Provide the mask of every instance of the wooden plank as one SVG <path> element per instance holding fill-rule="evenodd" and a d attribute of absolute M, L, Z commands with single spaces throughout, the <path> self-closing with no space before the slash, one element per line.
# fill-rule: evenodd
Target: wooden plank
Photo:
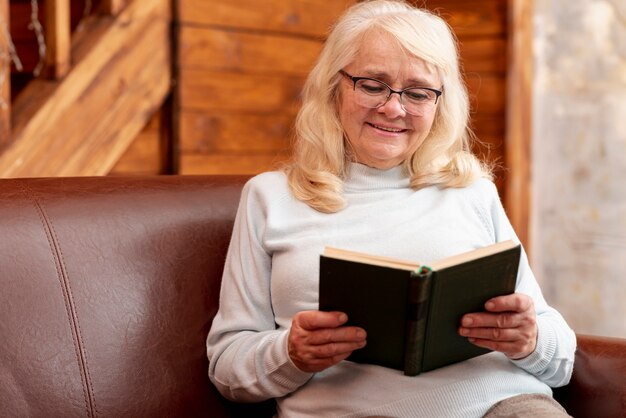
<path fill-rule="evenodd" d="M 202 111 L 235 111 L 265 113 L 292 113 L 300 106 L 300 93 L 304 81 L 304 77 L 274 76 L 207 71 L 181 68 L 179 78 L 180 100 L 182 109 Z"/>
<path fill-rule="evenodd" d="M 9 41 L 3 33 L 0 37 L 0 50 L 2 53 L 0 71 L 0 154 L 11 140 L 11 61 L 8 53 L 9 49 Z M 10 20 L 9 15 L 9 0 L 0 0 L 0 24 L 5 25 L 6 33 L 9 33 Z"/>
<path fill-rule="evenodd" d="M 506 192 L 504 196 L 504 205 L 511 222 L 527 252 L 531 250 L 530 215 L 532 200 L 531 150 L 532 132 L 532 96 L 533 58 L 532 48 L 533 34 L 533 2 L 524 0 L 508 0 L 510 26 L 509 31 L 509 44 L 510 50 L 508 67 L 507 106 L 506 151 L 505 158 L 506 166 L 510 169 L 506 184 Z"/>
<path fill-rule="evenodd" d="M 70 69 L 71 51 L 70 34 L 71 36 L 70 15 L 70 0 L 47 0 L 45 3 L 45 23 L 46 55 L 44 72 L 48 78 L 59 79 L 65 76 Z"/>
<path fill-rule="evenodd" d="M 108 172 L 168 93 L 170 77 L 170 8 L 167 0 L 153 2 L 133 1 L 114 21 L 110 21 L 104 31 L 100 28 L 93 33 L 95 37 L 86 36 L 76 48 L 89 49 L 62 82 L 55 84 L 38 80 L 33 81 L 16 101 L 15 111 L 19 102 L 23 111 L 15 117 L 14 126 L 21 127 L 14 143 L 0 158 L 0 177 L 17 177 L 71 175 L 102 175 Z M 32 102 L 44 104 L 33 107 Z"/>
<path fill-rule="evenodd" d="M 462 39 L 467 37 L 486 36 L 504 36 L 507 32 L 507 9 L 506 0 L 412 0 L 412 3 L 419 5 L 434 11 L 447 21 L 453 29 L 456 35 Z"/>
<path fill-rule="evenodd" d="M 487 115 L 491 115 L 495 114 L 504 115 L 506 104 L 506 81 L 504 77 L 498 76 L 494 76 L 490 74 L 474 73 L 470 73 L 466 75 L 466 81 L 468 86 L 470 101 L 472 112 Z"/>
<path fill-rule="evenodd" d="M 246 152 L 273 152 L 285 149 L 289 146 L 295 115 L 291 114 L 260 115 L 256 114 L 217 112 L 206 113 L 202 112 L 181 111 L 181 152 L 206 154 L 211 153 Z"/>
<path fill-rule="evenodd" d="M 270 31 L 306 35 L 321 38 L 326 36 L 329 29 L 336 19 L 348 6 L 354 4 L 355 0 L 263 0 L 239 0 L 235 1 L 213 0 L 186 0 L 176 2 L 179 9 L 178 13 L 182 24 L 207 25 L 249 30 Z"/>
<path fill-rule="evenodd" d="M 189 27 L 183 26 L 180 32 L 180 40 L 178 45 L 179 57 L 179 66 L 187 68 L 223 71 L 240 71 L 275 74 L 280 73 L 299 74 L 305 77 L 312 67 L 322 48 L 322 43 L 317 40 L 278 35 L 242 33 L 209 28 Z"/>
<path fill-rule="evenodd" d="M 287 153 L 260 154 L 213 154 L 209 155 L 189 154 L 182 153 L 181 158 L 181 174 L 195 175 L 200 174 L 257 174 L 263 172 L 277 169 L 288 157 Z"/>
<path fill-rule="evenodd" d="M 475 38 L 463 39 L 459 41 L 460 48 L 461 62 L 465 73 L 470 73 L 475 72 L 505 75 L 507 63 L 507 44 L 505 39 L 497 37 L 490 37 L 486 38 Z"/>
<path fill-rule="evenodd" d="M 499 137 L 502 142 L 505 134 L 505 112 L 501 113 L 490 114 L 476 113 L 471 113 L 471 127 L 479 137 L 486 136 L 495 137 Z"/>

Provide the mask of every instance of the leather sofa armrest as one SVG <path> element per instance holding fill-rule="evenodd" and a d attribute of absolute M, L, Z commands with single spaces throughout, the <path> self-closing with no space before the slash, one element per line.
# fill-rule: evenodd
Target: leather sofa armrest
<path fill-rule="evenodd" d="M 620 338 L 605 337 L 577 334 L 578 345 L 572 378 L 567 386 L 555 389 L 554 394 L 555 398 L 565 407 L 569 414 L 577 418 L 594 417 L 626 417 L 626 339 Z"/>

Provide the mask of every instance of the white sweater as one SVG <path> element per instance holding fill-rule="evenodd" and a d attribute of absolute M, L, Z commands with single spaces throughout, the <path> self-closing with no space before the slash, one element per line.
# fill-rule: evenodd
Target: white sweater
<path fill-rule="evenodd" d="M 277 397 L 279 415 L 287 417 L 480 417 L 497 401 L 522 393 L 552 393 L 550 388 L 566 384 L 571 376 L 576 342 L 574 334 L 559 313 L 548 306 L 523 253 L 517 281 L 517 291 L 533 297 L 537 314 L 538 338 L 536 351 L 522 360 L 513 361 L 495 352 L 409 378 L 398 370 L 344 361 L 322 372 L 313 374 L 299 371 L 287 354 L 287 339 L 292 316 L 299 311 L 318 309 L 318 286 L 319 256 L 325 245 L 419 261 L 425 263 L 506 239 L 518 240 L 506 216 L 493 183 L 483 179 L 465 188 L 426 188 L 415 192 L 410 188 L 408 175 L 402 167 L 378 170 L 354 163 L 343 191 L 349 205 L 338 213 L 324 214 L 314 210 L 291 195 L 283 172 L 268 172 L 255 177 L 244 187 L 224 271 L 219 308 L 207 340 L 210 378 L 225 397 L 246 403 Z"/>

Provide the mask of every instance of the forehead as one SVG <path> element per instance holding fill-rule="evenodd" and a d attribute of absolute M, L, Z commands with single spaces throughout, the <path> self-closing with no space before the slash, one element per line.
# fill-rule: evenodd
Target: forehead
<path fill-rule="evenodd" d="M 354 59 L 348 67 L 359 76 L 368 76 L 380 78 L 390 81 L 394 80 L 424 82 L 435 85 L 439 84 L 439 77 L 433 66 L 429 65 L 422 59 L 411 54 L 402 47 L 398 40 L 386 32 L 378 30 L 373 30 L 365 34 L 361 40 Z"/>

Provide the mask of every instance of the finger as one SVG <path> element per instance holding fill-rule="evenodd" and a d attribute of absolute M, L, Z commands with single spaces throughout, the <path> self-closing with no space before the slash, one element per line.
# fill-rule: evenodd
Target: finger
<path fill-rule="evenodd" d="M 340 312 L 307 311 L 303 311 L 296 314 L 293 319 L 294 325 L 307 330 L 313 330 L 323 328 L 334 328 L 343 325 L 348 319 L 347 314 Z"/>
<path fill-rule="evenodd" d="M 536 321 L 534 316 L 526 313 L 502 312 L 497 314 L 491 313 L 474 313 L 463 316 L 461 322 L 461 326 L 467 328 L 517 328 L 525 326 L 533 326 Z"/>
<path fill-rule="evenodd" d="M 521 339 L 530 338 L 532 333 L 530 329 L 526 332 L 516 328 L 511 329 L 493 328 L 465 328 L 461 327 L 459 330 L 460 335 L 470 338 L 483 339 L 493 341 L 513 342 Z"/>
<path fill-rule="evenodd" d="M 344 356 L 349 356 L 353 351 L 365 347 L 365 340 L 357 342 L 340 342 L 321 345 L 313 346 L 309 347 L 309 351 L 308 354 L 310 359 L 320 359 L 337 357 Z"/>
<path fill-rule="evenodd" d="M 533 301 L 529 296 L 521 293 L 514 293 L 514 294 L 496 297 L 491 299 L 485 303 L 485 309 L 490 312 L 504 312 L 508 311 L 515 312 L 524 312 L 533 309 Z"/>
<path fill-rule="evenodd" d="M 339 327 L 337 328 L 328 328 L 321 330 L 312 331 L 307 338 L 307 342 L 312 345 L 318 345 L 336 342 L 360 342 L 365 340 L 366 336 L 366 332 L 362 328 L 354 327 Z"/>

